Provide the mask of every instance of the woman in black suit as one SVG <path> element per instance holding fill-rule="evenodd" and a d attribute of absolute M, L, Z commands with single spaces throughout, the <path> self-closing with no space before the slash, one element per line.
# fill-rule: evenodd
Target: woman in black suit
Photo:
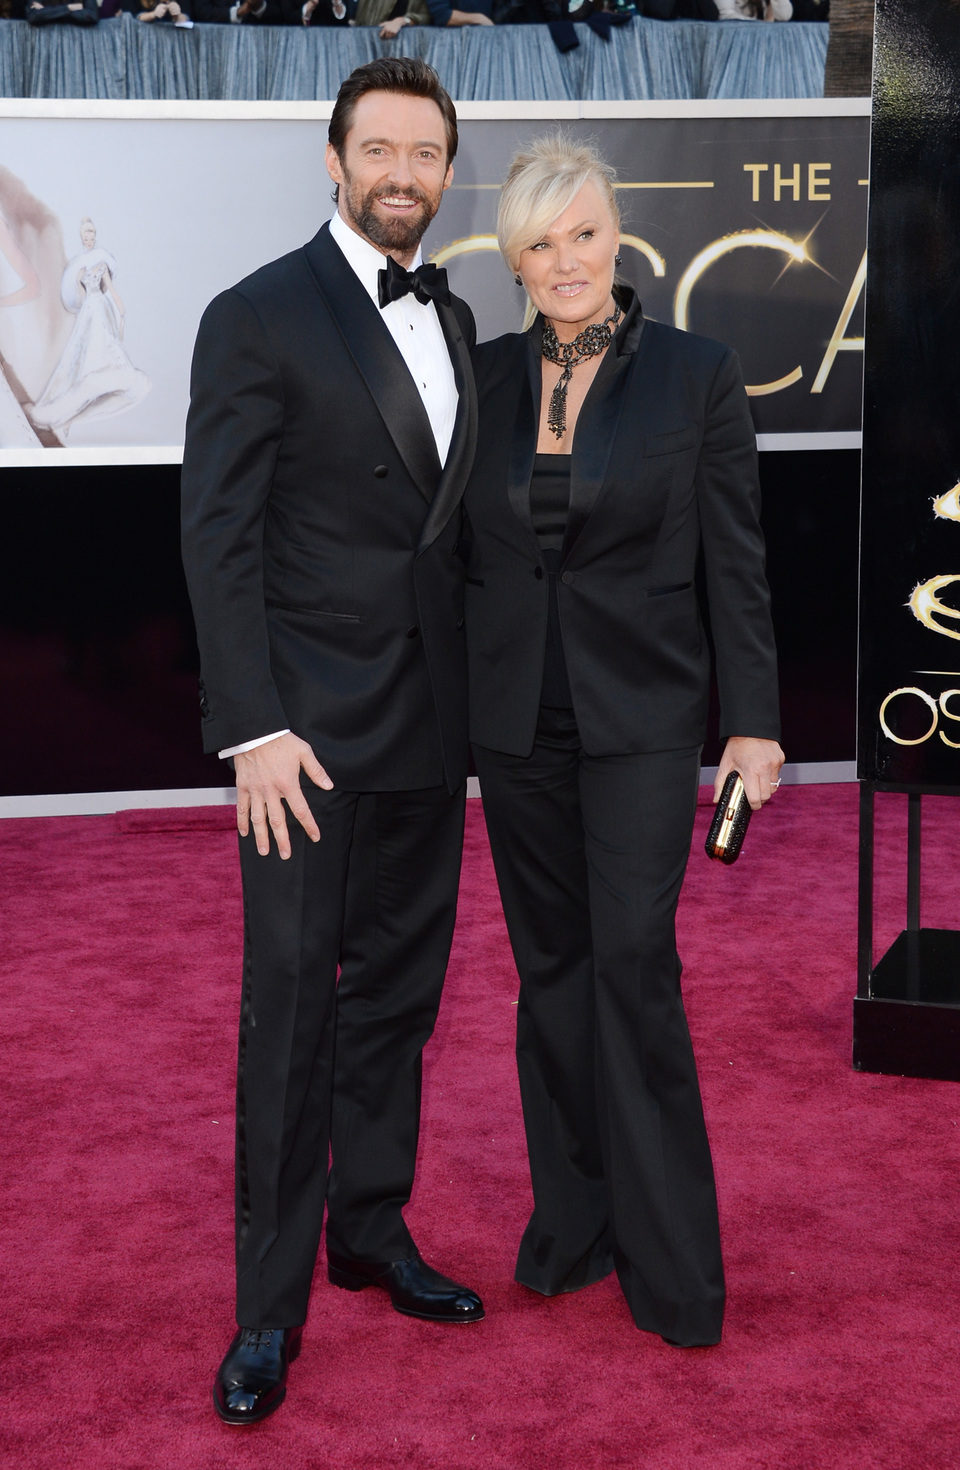
<path fill-rule="evenodd" d="M 712 1165 L 681 992 L 673 921 L 691 839 L 708 700 L 709 655 L 694 581 L 702 552 L 726 743 L 716 783 L 736 767 L 755 809 L 775 790 L 781 765 L 775 659 L 758 515 L 755 437 L 736 358 L 726 346 L 644 319 L 633 291 L 613 282 L 620 234 L 611 171 L 591 149 L 548 137 L 515 158 L 502 193 L 498 226 L 501 251 L 530 298 L 532 327 L 478 347 L 479 449 L 465 500 L 470 527 L 467 603 L 472 739 L 501 895 L 520 979 L 517 1054 L 535 1206 L 520 1247 L 516 1280 L 546 1295 L 579 1289 L 616 1269 L 636 1324 L 680 1346 L 714 1344 L 721 1336 L 724 1289 Z"/>

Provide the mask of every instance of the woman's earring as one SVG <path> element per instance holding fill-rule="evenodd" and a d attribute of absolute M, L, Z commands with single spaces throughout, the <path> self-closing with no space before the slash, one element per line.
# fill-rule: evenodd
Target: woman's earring
<path fill-rule="evenodd" d="M 616 254 L 614 261 L 615 266 L 618 267 L 622 265 L 622 258 L 620 254 Z"/>
<path fill-rule="evenodd" d="M 516 273 L 514 278 L 516 286 L 522 286 L 522 280 L 520 274 Z"/>

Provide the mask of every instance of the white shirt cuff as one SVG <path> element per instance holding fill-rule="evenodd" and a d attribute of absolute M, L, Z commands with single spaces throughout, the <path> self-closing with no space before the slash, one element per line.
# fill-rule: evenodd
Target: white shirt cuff
<path fill-rule="evenodd" d="M 223 759 L 247 752 L 291 732 L 287 729 L 227 748 L 218 752 L 219 758 Z"/>

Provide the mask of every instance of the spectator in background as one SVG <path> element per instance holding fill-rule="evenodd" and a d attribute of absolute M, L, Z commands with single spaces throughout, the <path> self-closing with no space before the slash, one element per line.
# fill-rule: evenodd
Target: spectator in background
<path fill-rule="evenodd" d="M 637 13 L 645 17 L 655 19 L 691 19 L 713 21 L 718 19 L 717 5 L 711 0 L 634 0 Z"/>
<path fill-rule="evenodd" d="M 25 9 L 24 0 L 0 0 L 0 20 L 5 19 L 23 19 L 25 16 Z"/>
<path fill-rule="evenodd" d="M 193 0 L 193 16 L 196 22 L 220 24 L 280 24 L 282 18 L 278 0 Z"/>
<path fill-rule="evenodd" d="M 191 0 L 121 0 L 118 9 L 133 14 L 141 21 L 150 22 L 164 22 L 176 25 L 192 25 Z"/>
<path fill-rule="evenodd" d="M 379 39 L 386 40 L 395 38 L 404 27 L 430 25 L 430 13 L 425 0 L 358 0 L 353 24 L 358 27 L 379 26 Z"/>
<path fill-rule="evenodd" d="M 807 22 L 828 21 L 830 0 L 792 0 L 793 6 L 793 20 Z"/>
<path fill-rule="evenodd" d="M 31 0 L 26 9 L 26 19 L 33 25 L 44 25 L 59 22 L 66 22 L 83 26 L 92 26 L 97 24 L 99 17 L 97 0 L 69 0 L 68 4 L 60 0 Z"/>
<path fill-rule="evenodd" d="M 299 24 L 305 26 L 336 26 L 349 24 L 353 17 L 356 7 L 356 0 L 280 0 L 282 20 L 287 24 Z"/>
<path fill-rule="evenodd" d="M 493 0 L 459 0 L 458 7 L 454 9 L 449 0 L 426 0 L 432 25 L 444 27 L 455 27 L 473 25 L 489 26 L 493 24 Z"/>
<path fill-rule="evenodd" d="M 791 0 L 716 0 L 720 20 L 745 20 L 790 21 L 793 11 Z"/>

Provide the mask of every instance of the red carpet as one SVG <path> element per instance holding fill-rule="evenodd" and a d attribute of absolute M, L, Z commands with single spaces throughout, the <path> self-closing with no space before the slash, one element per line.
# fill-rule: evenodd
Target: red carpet
<path fill-rule="evenodd" d="M 302 1355 L 291 1371 L 288 1404 L 252 1432 L 221 1427 L 210 1408 L 210 1380 L 231 1332 L 231 1115 L 241 916 L 229 812 L 214 810 L 0 823 L 6 1128 L 0 1232 L 4 1269 L 2 1463 L 21 1470 L 312 1470 L 402 1466 L 446 1470 L 559 1470 L 614 1466 L 659 1470 L 809 1470 L 952 1470 L 960 1461 L 958 1289 L 960 1179 L 956 1084 L 854 1074 L 850 1065 L 851 1000 L 855 989 L 856 793 L 852 787 L 784 788 L 751 828 L 740 863 L 726 870 L 702 857 L 703 808 L 680 915 L 685 987 L 716 1159 L 730 1298 L 723 1346 L 682 1352 L 634 1329 L 614 1280 L 547 1302 L 511 1283 L 515 1247 L 529 1206 L 512 1053 L 515 982 L 495 894 L 479 803 L 471 802 L 460 923 L 441 1018 L 426 1066 L 421 1172 L 408 1218 L 427 1258 L 482 1291 L 489 1316 L 479 1326 L 447 1329 L 399 1317 L 380 1293 L 345 1294 L 318 1277 Z M 925 925 L 957 928 L 954 805 L 945 798 L 925 802 Z M 904 883 L 898 839 L 881 868 L 882 947 L 902 925 Z M 879 845 L 903 826 L 902 798 L 882 805 Z"/>

